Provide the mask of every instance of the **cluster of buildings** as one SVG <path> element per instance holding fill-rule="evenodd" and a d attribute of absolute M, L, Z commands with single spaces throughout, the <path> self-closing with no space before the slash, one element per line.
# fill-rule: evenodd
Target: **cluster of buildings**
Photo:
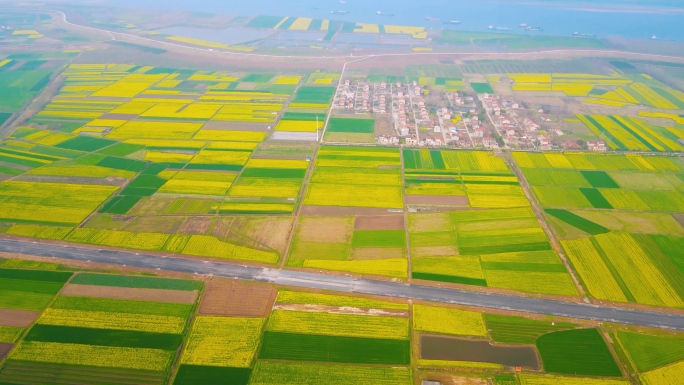
<path fill-rule="evenodd" d="M 552 118 L 541 109 L 536 111 L 526 109 L 519 103 L 514 101 L 502 99 L 495 95 L 484 94 L 479 96 L 479 99 L 482 103 L 486 113 L 506 146 L 525 149 L 534 149 L 549 150 L 554 147 L 553 136 L 559 137 L 564 135 L 563 131 L 558 128 L 546 127 L 542 127 L 542 124 L 552 122 Z"/>
<path fill-rule="evenodd" d="M 339 109 L 353 110 L 354 112 L 361 113 L 371 112 L 372 98 L 372 94 L 370 84 L 366 83 L 361 83 L 357 85 L 352 85 L 350 80 L 346 79 L 338 90 L 334 106 Z"/>
<path fill-rule="evenodd" d="M 396 82 L 396 92 L 393 92 L 393 115 L 395 123 L 395 128 L 400 136 L 406 137 L 410 136 L 412 129 L 415 133 L 416 139 L 417 141 L 417 127 L 412 107 L 412 103 L 409 93 L 402 91 L 402 82 Z"/>
<path fill-rule="evenodd" d="M 344 109 L 354 109 L 355 103 L 356 87 L 351 85 L 349 80 L 345 80 L 343 85 L 341 86 L 337 96 L 337 108 Z"/>

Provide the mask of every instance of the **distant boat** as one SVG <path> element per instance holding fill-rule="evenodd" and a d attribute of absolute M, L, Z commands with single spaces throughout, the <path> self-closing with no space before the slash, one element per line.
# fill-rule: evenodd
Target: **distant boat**
<path fill-rule="evenodd" d="M 424 18 L 428 21 L 441 21 L 441 19 L 437 18 L 429 17 Z"/>
<path fill-rule="evenodd" d="M 525 30 L 530 31 L 543 31 L 543 28 L 541 27 L 537 27 L 529 26 L 525 28 Z"/>
<path fill-rule="evenodd" d="M 529 26 L 528 25 L 527 23 L 523 23 L 518 26 L 522 28 Z"/>
<path fill-rule="evenodd" d="M 347 11 L 337 10 L 339 11 L 331 11 L 330 14 L 335 14 L 344 15 L 348 13 Z"/>
<path fill-rule="evenodd" d="M 653 40 L 657 40 L 657 36 L 655 35 L 654 35 L 650 38 Z"/>
<path fill-rule="evenodd" d="M 394 14 L 390 13 L 386 13 L 379 11 L 377 11 L 376 14 L 382 16 L 394 16 Z"/>
<path fill-rule="evenodd" d="M 598 36 L 594 34 L 587 34 L 575 32 L 574 31 L 573 36 L 582 37 L 590 37 L 595 38 Z"/>
<path fill-rule="evenodd" d="M 461 24 L 461 21 L 457 20 L 451 20 L 447 21 L 443 21 L 444 24 Z"/>
<path fill-rule="evenodd" d="M 491 30 L 506 31 L 510 30 L 510 28 L 506 27 L 496 27 L 492 25 L 491 24 L 488 28 Z"/>
<path fill-rule="evenodd" d="M 339 3 L 341 4 L 345 4 L 348 2 L 344 0 L 340 0 Z"/>

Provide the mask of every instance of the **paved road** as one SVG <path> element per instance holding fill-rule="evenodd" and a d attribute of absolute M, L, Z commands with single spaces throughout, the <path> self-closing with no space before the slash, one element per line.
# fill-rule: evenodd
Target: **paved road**
<path fill-rule="evenodd" d="M 0 252 L 15 253 L 137 267 L 187 273 L 206 274 L 217 276 L 303 287 L 323 289 L 430 301 L 560 316 L 671 329 L 684 330 L 684 316 L 671 314 L 631 310 L 550 300 L 493 294 L 398 283 L 359 279 L 350 277 L 255 267 L 171 257 L 164 257 L 124 251 L 97 250 L 76 246 L 66 246 L 27 241 L 0 239 Z"/>

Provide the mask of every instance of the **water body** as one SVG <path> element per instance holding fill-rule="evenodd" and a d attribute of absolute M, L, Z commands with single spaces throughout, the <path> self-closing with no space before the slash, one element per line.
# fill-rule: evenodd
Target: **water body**
<path fill-rule="evenodd" d="M 570 35 L 574 32 L 596 35 L 600 37 L 617 36 L 632 38 L 647 39 L 654 35 L 660 39 L 684 41 L 684 7 L 666 9 L 653 7 L 648 9 L 611 4 L 604 6 L 565 2 L 559 3 L 532 4 L 528 2 L 485 0 L 474 2 L 470 0 L 425 0 L 420 2 L 388 0 L 348 0 L 345 5 L 336 0 L 252 0 L 248 1 L 228 0 L 203 0 L 171 2 L 164 0 L 105 0 L 111 6 L 138 7 L 231 14 L 249 16 L 264 15 L 281 16 L 295 16 L 358 22 L 419 26 L 475 31 L 489 31 L 488 26 L 509 28 L 508 32 L 530 34 Z M 524 23 L 544 28 L 541 32 L 527 32 L 517 26 Z M 446 24 L 436 21 L 428 21 L 425 17 L 463 21 L 459 25 Z M 339 10 L 348 11 L 347 15 L 329 14 Z M 391 16 L 376 15 L 377 11 L 395 14 Z"/>
<path fill-rule="evenodd" d="M 528 347 L 522 346 L 518 347 L 496 346 L 491 345 L 488 341 L 480 340 L 472 340 L 438 336 L 421 336 L 420 342 L 421 350 L 421 358 L 435 360 L 464 361 L 496 363 L 506 366 L 515 366 L 528 367 L 538 371 L 540 364 L 536 352 L 532 347 Z"/>

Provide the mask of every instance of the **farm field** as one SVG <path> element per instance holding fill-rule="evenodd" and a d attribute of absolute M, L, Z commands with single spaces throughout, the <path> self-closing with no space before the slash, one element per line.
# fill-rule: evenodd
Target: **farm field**
<path fill-rule="evenodd" d="M 585 321 L 552 318 L 490 314 L 478 310 L 423 303 L 409 303 L 403 299 L 345 296 L 330 292 L 293 290 L 218 278 L 199 281 L 136 275 L 123 275 L 67 271 L 67 267 L 50 263 L 0 259 L 0 277 L 3 281 L 3 300 L 0 304 L 0 343 L 14 347 L 3 362 L 0 356 L 0 383 L 57 384 L 85 377 L 145 384 L 221 384 L 227 379 L 236 384 L 282 384 L 317 383 L 324 380 L 347 384 L 358 383 L 359 379 L 376 378 L 379 383 L 410 385 L 417 375 L 424 379 L 441 372 L 501 380 L 505 378 L 527 384 L 559 383 L 564 384 L 594 383 L 627 384 L 608 346 L 614 344 L 627 354 L 625 358 L 645 382 L 658 384 L 678 376 L 678 364 L 683 358 L 680 346 L 682 335 L 650 330 L 625 330 L 616 325 L 608 329 L 613 342 L 606 342 L 603 332 Z M 514 374 L 512 367 L 492 358 L 473 353 L 462 360 L 424 358 L 433 354 L 423 342 L 424 335 L 433 338 L 466 338 L 471 342 L 489 343 L 495 350 L 499 344 L 533 353 L 542 365 L 539 369 L 526 367 L 523 373 Z M 644 354 L 647 349 L 658 349 L 658 355 Z M 31 293 L 17 290 L 30 284 Z"/>
<path fill-rule="evenodd" d="M 414 279 L 508 289 L 529 292 L 573 296 L 577 292 L 562 262 L 552 249 L 548 239 L 538 222 L 516 177 L 504 161 L 488 152 L 422 150 L 403 150 L 407 201 L 413 197 L 426 197 L 415 208 L 434 207 L 445 207 L 441 212 L 417 212 L 408 214 L 408 229 L 412 268 L 411 274 Z M 447 211 L 456 208 L 460 210 Z"/>
<path fill-rule="evenodd" d="M 327 215 L 323 216 L 309 215 L 300 217 L 293 238 L 287 262 L 288 266 L 332 270 L 348 271 L 353 273 L 406 278 L 408 265 L 406 254 L 406 241 L 403 223 L 403 216 L 395 214 L 377 217 L 366 215 Z M 329 233 L 322 233 L 320 229 L 326 229 Z"/>
<path fill-rule="evenodd" d="M 523 91 L 542 92 L 557 91 L 571 97 L 587 97 L 582 100 L 586 103 L 599 104 L 618 107 L 638 105 L 646 105 L 654 108 L 663 109 L 681 110 L 684 106 L 679 92 L 648 76 L 640 74 L 622 74 L 614 73 L 610 75 L 583 74 L 571 73 L 567 74 L 559 73 L 533 74 L 527 73 L 521 74 L 509 73 L 505 75 L 515 83 L 511 86 L 513 91 Z"/>
<path fill-rule="evenodd" d="M 528 292 L 570 296 L 578 294 L 561 260 L 552 249 L 547 237 L 530 208 L 498 209 L 441 213 L 409 214 L 409 236 L 411 240 L 412 277 L 416 279 L 499 288 Z"/>
<path fill-rule="evenodd" d="M 30 320 L 31 327 L 0 369 L 0 381 L 8 383 L 47 384 L 74 381 L 85 376 L 96 376 L 108 380 L 122 379 L 147 384 L 165 384 L 177 351 L 182 343 L 184 331 L 195 304 L 202 283 L 160 278 L 132 277 L 79 273 L 71 279 L 47 308 L 38 313 L 34 323 Z M 9 272 L 30 277 L 49 279 L 56 283 L 66 281 L 73 273 L 45 272 L 26 270 L 14 270 Z M 35 302 L 37 310 L 41 302 Z"/>
<path fill-rule="evenodd" d="M 1 229 L 9 234 L 106 246 L 172 252 L 198 256 L 232 259 L 274 264 L 287 247 L 289 217 L 297 205 L 308 167 L 305 155 L 296 153 L 252 155 L 264 141 L 292 93 L 301 109 L 329 103 L 330 87 L 315 85 L 295 93 L 303 76 L 200 71 L 116 64 L 72 64 L 61 73 L 65 81 L 45 107 L 12 133 L 0 146 L 0 180 L 0 192 L 1 222 L 16 225 Z"/>
<path fill-rule="evenodd" d="M 597 299 L 621 302 L 633 302 L 658 306 L 683 307 L 682 274 L 678 258 L 682 236 L 682 228 L 676 217 L 684 210 L 681 179 L 677 176 L 684 170 L 678 158 L 632 155 L 552 154 L 531 154 L 515 153 L 514 157 L 547 213 L 547 219 L 554 228 L 574 268 L 578 273 L 590 295 Z"/>

